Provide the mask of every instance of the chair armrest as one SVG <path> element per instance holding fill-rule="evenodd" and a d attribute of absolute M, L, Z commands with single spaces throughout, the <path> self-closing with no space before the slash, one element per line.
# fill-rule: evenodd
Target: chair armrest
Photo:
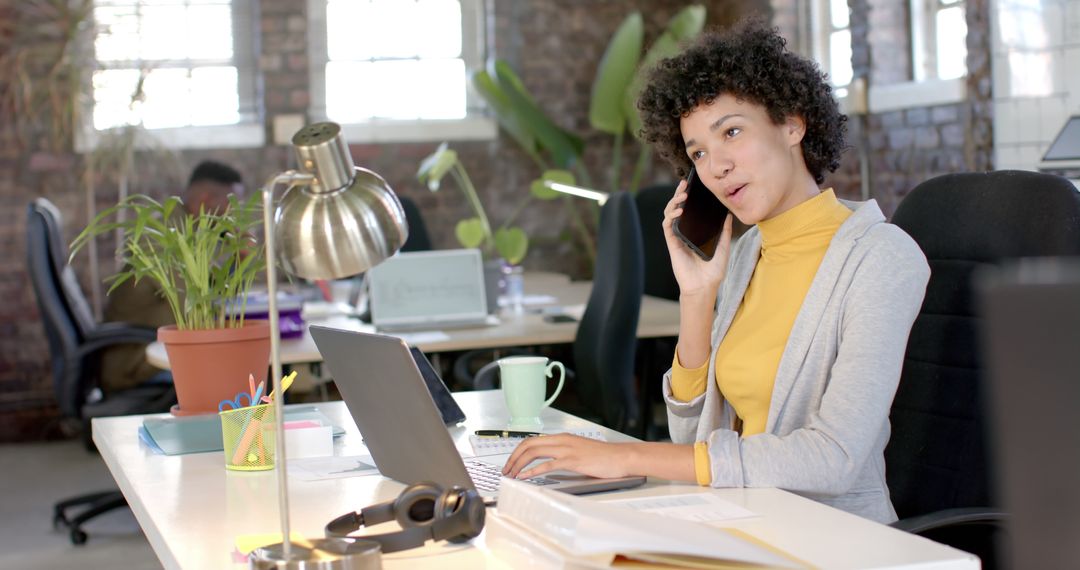
<path fill-rule="evenodd" d="M 120 322 L 111 322 L 101 324 L 88 334 L 80 348 L 79 352 L 83 355 L 89 354 L 108 346 L 119 344 L 148 344 L 155 341 L 157 337 L 156 329 L 132 325 Z"/>
<path fill-rule="evenodd" d="M 981 507 L 961 508 L 946 509 L 923 515 L 911 517 L 894 522 L 889 526 L 914 534 L 920 534 L 928 531 L 946 527 L 968 525 L 1002 526 L 1008 519 L 1008 514 L 995 508 Z"/>
<path fill-rule="evenodd" d="M 479 369 L 475 375 L 470 370 L 480 362 L 485 362 L 489 364 L 493 361 L 493 349 L 477 349 L 467 351 L 456 358 L 452 368 L 454 380 L 460 386 L 468 386 L 472 389 L 487 389 L 494 388 L 495 380 L 489 379 L 484 381 L 486 388 L 478 385 Z M 532 356 L 536 353 L 517 348 L 495 349 L 505 356 Z M 481 369 L 487 367 L 482 365 Z"/>

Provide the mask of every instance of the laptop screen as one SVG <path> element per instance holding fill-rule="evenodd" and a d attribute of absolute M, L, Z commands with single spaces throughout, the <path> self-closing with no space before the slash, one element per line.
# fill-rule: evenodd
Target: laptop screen
<path fill-rule="evenodd" d="M 479 250 L 472 249 L 400 253 L 369 271 L 372 317 L 375 324 L 433 321 L 485 316 L 487 311 L 482 261 Z"/>

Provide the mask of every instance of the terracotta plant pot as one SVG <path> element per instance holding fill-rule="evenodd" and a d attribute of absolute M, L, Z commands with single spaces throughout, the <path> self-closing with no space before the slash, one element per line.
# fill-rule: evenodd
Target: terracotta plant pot
<path fill-rule="evenodd" d="M 270 349 L 270 329 L 267 321 L 252 320 L 245 322 L 245 326 L 237 328 L 191 330 L 178 330 L 175 325 L 158 328 L 158 340 L 165 345 L 176 388 L 178 403 L 171 412 L 175 415 L 192 415 L 218 412 L 218 405 L 222 400 L 234 398 L 238 392 L 249 392 L 248 376 L 253 374 L 257 383 L 267 378 Z"/>

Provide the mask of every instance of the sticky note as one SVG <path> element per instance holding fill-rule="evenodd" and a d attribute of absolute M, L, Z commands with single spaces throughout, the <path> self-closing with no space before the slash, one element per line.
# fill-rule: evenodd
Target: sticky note
<path fill-rule="evenodd" d="M 313 427 L 293 428 L 284 430 L 287 458 L 324 457 L 333 455 L 333 439 L 332 426 L 319 426 Z"/>

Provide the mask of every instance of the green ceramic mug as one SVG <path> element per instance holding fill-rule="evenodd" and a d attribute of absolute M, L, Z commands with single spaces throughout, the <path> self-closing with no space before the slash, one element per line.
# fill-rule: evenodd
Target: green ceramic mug
<path fill-rule="evenodd" d="M 553 402 L 563 387 L 565 376 L 565 369 L 562 363 L 555 361 L 549 363 L 546 357 L 519 356 L 504 358 L 498 361 L 502 388 L 510 414 L 510 429 L 538 431 L 543 425 L 540 415 L 541 410 Z M 553 395 L 545 400 L 547 378 L 551 378 L 554 367 L 559 369 L 558 385 Z"/>

